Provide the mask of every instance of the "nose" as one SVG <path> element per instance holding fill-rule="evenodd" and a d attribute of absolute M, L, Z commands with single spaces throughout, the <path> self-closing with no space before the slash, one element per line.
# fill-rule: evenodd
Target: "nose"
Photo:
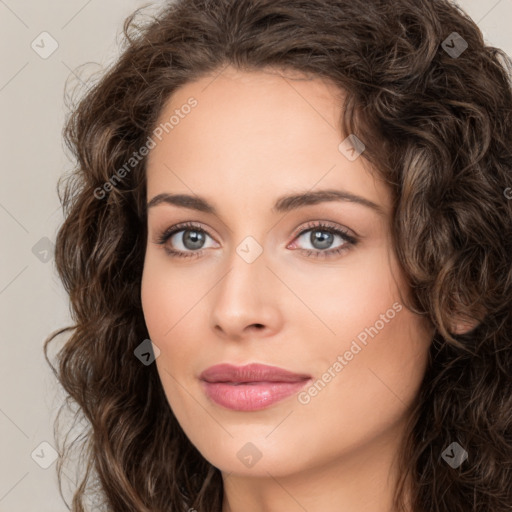
<path fill-rule="evenodd" d="M 249 263 L 234 252 L 229 269 L 212 292 L 212 326 L 217 335 L 227 340 L 240 341 L 246 338 L 259 337 L 263 338 L 271 336 L 280 330 L 283 322 L 280 283 L 273 272 L 268 267 L 264 252 L 254 261 Z"/>

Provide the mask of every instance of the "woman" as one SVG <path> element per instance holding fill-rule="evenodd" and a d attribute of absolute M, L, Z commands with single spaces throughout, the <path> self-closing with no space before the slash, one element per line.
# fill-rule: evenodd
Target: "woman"
<path fill-rule="evenodd" d="M 111 511 L 315 511 L 362 510 L 374 512 L 506 511 L 512 506 L 512 204 L 505 193 L 512 180 L 512 94 L 505 53 L 485 45 L 478 27 L 458 8 L 447 1 L 302 0 L 182 0 L 165 6 L 153 20 L 136 27 L 135 14 L 124 23 L 128 44 L 117 62 L 80 102 L 66 124 L 66 139 L 78 162 L 64 193 L 65 221 L 57 237 L 56 264 L 71 301 L 75 321 L 54 371 L 88 423 L 87 470 L 73 498 L 73 510 L 82 511 L 88 485 L 96 484 L 95 496 Z"/>

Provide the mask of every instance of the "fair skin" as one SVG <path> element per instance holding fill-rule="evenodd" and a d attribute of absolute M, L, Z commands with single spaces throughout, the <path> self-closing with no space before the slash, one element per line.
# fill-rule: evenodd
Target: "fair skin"
<path fill-rule="evenodd" d="M 148 208 L 148 239 L 141 289 L 143 311 L 150 338 L 161 351 L 156 364 L 167 399 L 184 432 L 202 455 L 222 472 L 225 492 L 222 512 L 333 511 L 392 512 L 392 496 L 397 477 L 396 456 L 402 444 L 405 423 L 425 371 L 432 332 L 425 319 L 410 312 L 403 303 L 410 292 L 394 256 L 391 238 L 391 193 L 362 156 L 351 161 L 337 148 L 344 139 L 338 127 L 341 110 L 338 90 L 321 79 L 301 79 L 273 71 L 243 72 L 228 68 L 215 78 L 208 76 L 179 88 L 161 113 L 159 122 L 165 122 L 193 96 L 199 103 L 150 150 L 147 166 L 147 200 L 163 193 L 199 196 L 215 207 L 216 214 L 163 202 Z M 236 365 L 261 363 L 312 376 L 300 401 L 297 393 L 259 411 L 235 411 L 217 404 L 206 395 L 198 377 L 207 367 L 226 362 Z M 348 192 L 372 202 L 380 210 L 350 201 L 330 200 L 275 213 L 272 207 L 280 196 L 328 189 Z M 181 222 L 192 222 L 204 231 L 200 249 L 184 235 L 198 236 L 198 228 L 187 228 L 168 239 L 163 245 L 156 243 L 163 231 Z M 323 229 L 314 227 L 320 221 L 357 239 L 355 246 L 336 233 L 325 245 L 312 242 L 310 235 L 329 236 Z M 249 442 L 257 448 L 262 457 L 250 468 L 236 455 Z M 375 325 L 378 332 L 352 357 L 347 352 L 360 333 Z M 249 236 L 253 245 L 242 245 L 246 252 L 263 251 L 250 263 L 236 249 Z M 189 257 L 170 256 L 165 248 L 186 252 Z M 319 378 L 326 383 L 319 391 L 308 391 Z M 341 372 L 333 367 L 339 355 L 344 362 Z M 340 254 L 317 254 L 344 247 Z"/>

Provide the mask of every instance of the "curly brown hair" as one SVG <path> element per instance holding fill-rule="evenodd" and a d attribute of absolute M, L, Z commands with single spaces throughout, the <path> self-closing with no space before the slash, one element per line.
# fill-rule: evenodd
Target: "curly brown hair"
<path fill-rule="evenodd" d="M 356 133 L 366 146 L 363 157 L 373 164 L 391 188 L 394 200 L 393 239 L 397 256 L 413 292 L 409 309 L 428 318 L 435 328 L 427 367 L 401 454 L 402 480 L 396 491 L 396 510 L 405 510 L 405 492 L 409 492 L 411 509 L 417 512 L 503 512 L 512 510 L 512 201 L 508 199 L 512 178 L 512 112 L 511 61 L 502 50 L 486 45 L 478 27 L 459 7 L 445 0 L 245 0 L 180 0 L 166 3 L 155 16 L 139 22 L 140 9 L 125 21 L 122 55 L 87 92 L 67 119 L 64 137 L 78 165 L 58 186 L 66 218 L 56 239 L 56 267 L 70 299 L 74 324 L 51 334 L 45 342 L 45 354 L 78 416 L 88 421 L 86 436 L 62 446 L 63 456 L 79 443 L 86 466 L 72 500 L 72 511 L 84 511 L 88 488 L 96 482 L 96 494 L 110 511 L 220 511 L 223 497 L 221 472 L 204 459 L 182 431 L 166 399 L 155 365 L 145 367 L 134 356 L 134 350 L 148 335 L 142 312 L 140 289 L 146 242 L 145 156 L 127 171 L 126 164 L 148 140 L 166 101 L 182 85 L 231 65 L 240 70 L 283 69 L 331 80 L 346 93 L 342 125 L 344 133 Z M 453 439 L 469 452 L 469 460 L 455 470 L 441 459 L 441 453 Z M 49 342 L 66 331 L 71 331 L 53 365 L 48 355 Z M 455 40 L 465 42 L 462 53 L 450 52 Z M 469 327 L 459 332 L 453 326 L 457 318 Z M 58 464 L 60 482 L 65 456 Z"/>

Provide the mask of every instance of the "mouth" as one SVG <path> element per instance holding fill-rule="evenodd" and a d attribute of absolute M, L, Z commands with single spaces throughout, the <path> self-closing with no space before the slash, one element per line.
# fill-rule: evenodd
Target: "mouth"
<path fill-rule="evenodd" d="M 251 364 L 239 367 L 228 364 L 220 364 L 209 368 L 202 372 L 200 376 L 204 391 L 209 398 L 218 405 L 232 410 L 243 411 L 253 411 L 263 409 L 296 393 L 312 380 L 310 375 L 294 373 L 278 367 L 258 364 Z"/>

